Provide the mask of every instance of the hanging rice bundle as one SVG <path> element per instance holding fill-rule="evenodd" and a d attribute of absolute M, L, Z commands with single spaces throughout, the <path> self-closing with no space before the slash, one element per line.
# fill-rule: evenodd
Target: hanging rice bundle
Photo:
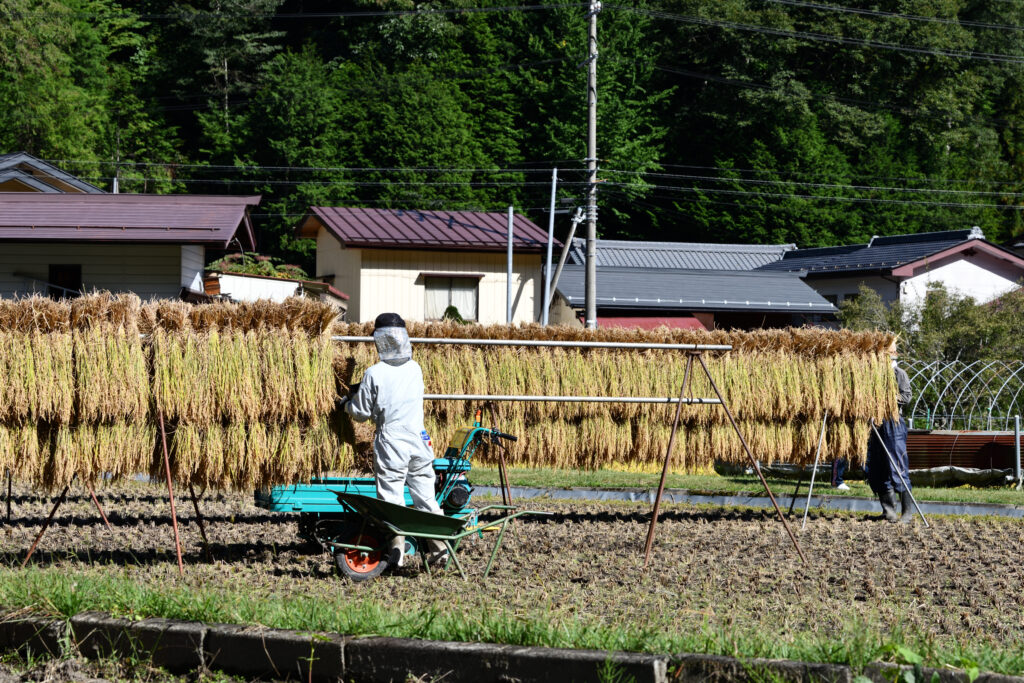
<path fill-rule="evenodd" d="M 212 423 L 217 416 L 210 379 L 209 342 L 192 333 L 171 333 L 159 328 L 151 336 L 153 360 L 153 395 L 156 409 L 161 412 L 165 420 L 204 425 Z"/>
<path fill-rule="evenodd" d="M 71 420 L 75 397 L 72 335 L 66 332 L 45 333 L 37 332 L 0 332 L 0 414 L 5 422 L 13 424 L 24 421 L 42 421 L 66 424 Z"/>
<path fill-rule="evenodd" d="M 88 422 L 110 421 L 120 419 L 143 420 L 148 418 L 150 399 L 150 385 L 149 370 L 144 349 L 137 333 L 128 333 L 122 326 L 112 330 L 99 327 L 74 331 L 75 386 L 77 420 Z"/>
<path fill-rule="evenodd" d="M 247 333 L 236 330 L 222 333 L 214 327 L 207 335 L 209 358 L 209 377 L 212 399 L 219 408 L 219 418 L 230 422 L 253 422 L 261 419 L 263 412 L 263 395 L 258 341 L 252 332 Z"/>
<path fill-rule="evenodd" d="M 261 370 L 263 393 L 263 414 L 269 421 L 282 422 L 295 412 L 295 401 L 296 395 L 294 358 L 290 345 L 291 339 L 285 330 L 278 329 L 263 333 L 260 337 L 261 343 L 259 363 Z"/>
<path fill-rule="evenodd" d="M 59 490 L 69 485 L 74 477 L 79 474 L 87 481 L 91 481 L 93 477 L 90 453 L 83 457 L 77 457 L 74 440 L 70 428 L 65 425 L 60 425 L 43 431 L 40 437 L 40 454 L 43 460 L 41 471 L 42 477 L 36 484 L 46 490 Z"/>

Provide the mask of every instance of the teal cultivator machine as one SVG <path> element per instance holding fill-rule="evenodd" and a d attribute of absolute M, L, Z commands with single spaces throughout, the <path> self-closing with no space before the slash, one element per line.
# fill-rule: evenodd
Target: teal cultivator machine
<path fill-rule="evenodd" d="M 372 579 L 388 569 L 387 551 L 394 536 L 405 536 L 405 554 L 411 556 L 422 550 L 424 565 L 429 572 L 425 549 L 421 547 L 427 539 L 440 541 L 449 550 L 447 563 L 453 563 L 465 579 L 465 574 L 456 554 L 462 539 L 474 535 L 483 536 L 484 530 L 497 530 L 498 534 L 484 576 L 488 574 L 500 547 L 505 530 L 513 519 L 526 514 L 546 514 L 529 511 L 517 511 L 510 505 L 490 505 L 480 508 L 471 508 L 472 487 L 467 478 L 473 455 L 482 443 L 501 445 L 502 440 L 516 441 L 516 437 L 494 429 L 482 427 L 478 421 L 471 427 L 461 428 L 455 433 L 442 458 L 435 459 L 436 499 L 444 514 L 437 515 L 389 503 L 377 499 L 374 478 L 314 478 L 310 483 L 275 487 L 268 491 L 256 491 L 255 505 L 271 511 L 299 513 L 299 536 L 317 543 L 333 556 L 339 571 L 356 581 Z M 493 510 L 500 516 L 481 523 L 478 514 Z M 408 507 L 413 501 L 406 487 L 405 500 Z"/>

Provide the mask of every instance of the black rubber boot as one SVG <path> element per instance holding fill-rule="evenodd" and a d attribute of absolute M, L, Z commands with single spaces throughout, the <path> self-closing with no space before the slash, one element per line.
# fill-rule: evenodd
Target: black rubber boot
<path fill-rule="evenodd" d="M 900 500 L 902 507 L 902 513 L 899 519 L 900 523 L 908 524 L 913 521 L 914 513 L 914 505 L 910 490 L 905 490 L 900 493 Z"/>
<path fill-rule="evenodd" d="M 886 521 L 895 522 L 900 518 L 896 508 L 897 500 L 896 492 L 892 490 L 887 490 L 878 495 L 882 508 L 883 516 Z"/>

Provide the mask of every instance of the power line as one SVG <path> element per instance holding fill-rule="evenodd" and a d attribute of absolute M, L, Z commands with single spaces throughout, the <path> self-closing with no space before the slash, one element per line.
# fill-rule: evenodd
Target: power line
<path fill-rule="evenodd" d="M 949 57 L 959 59 L 1014 64 L 1024 64 L 1024 56 L 995 53 L 971 52 L 912 46 L 865 39 L 859 39 L 812 32 L 790 30 L 684 15 L 677 15 L 666 12 L 614 5 L 609 8 L 685 23 L 731 29 L 789 38 L 887 50 Z"/>
<path fill-rule="evenodd" d="M 808 188 L 819 189 L 838 189 L 854 191 L 875 192 L 902 192 L 916 194 L 969 195 L 982 197 L 1015 198 L 1024 198 L 1024 193 L 1008 192 L 921 188 L 820 183 L 813 183 L 801 181 L 771 180 L 740 178 L 732 178 L 717 176 L 672 174 L 651 172 L 626 171 L 610 169 L 604 169 L 604 173 L 608 174 L 619 173 L 644 177 L 650 177 L 706 181 L 721 183 L 733 183 L 764 186 L 773 185 L 793 184 Z"/>
<path fill-rule="evenodd" d="M 756 169 L 699 165 L 674 164 L 660 163 L 661 168 L 680 168 L 700 170 L 711 170 L 721 172 L 728 172 L 762 174 L 768 173 L 792 176 L 821 178 L 825 175 L 821 173 L 788 171 L 777 169 Z M 852 175 L 853 178 L 899 182 L 926 183 L 952 183 L 977 182 L 987 185 L 1005 185 L 1020 186 L 1021 182 L 969 179 L 918 178 L 860 175 Z"/>
<path fill-rule="evenodd" d="M 550 187 L 550 181 L 509 181 L 505 182 L 491 181 L 407 181 L 397 180 L 375 181 L 359 181 L 342 179 L 326 180 L 282 180 L 260 179 L 226 179 L 220 178 L 198 179 L 165 178 L 124 178 L 121 182 L 145 182 L 164 183 L 233 185 L 247 187 L 256 187 L 264 185 L 283 186 L 299 186 L 336 185 L 362 187 L 384 187 L 397 185 L 450 187 L 451 186 L 474 187 L 506 187 L 535 186 Z M 81 180 L 96 182 L 111 180 L 109 176 L 85 177 L 77 176 Z M 560 182 L 560 185 L 587 186 L 586 182 L 570 182 Z"/>
<path fill-rule="evenodd" d="M 822 201 L 845 202 L 863 204 L 882 204 L 927 206 L 938 208 L 965 208 L 1010 210 L 1019 211 L 1024 210 L 1024 206 L 951 202 L 940 202 L 920 200 L 889 199 L 865 197 L 851 197 L 836 195 L 815 195 L 791 193 L 771 193 L 696 187 L 656 185 L 652 184 L 647 186 L 654 189 L 691 193 L 707 193 L 737 196 L 750 196 L 777 199 L 802 199 Z M 601 186 L 630 187 L 626 183 L 605 182 Z"/>
<path fill-rule="evenodd" d="M 963 26 L 996 30 L 1019 31 L 1024 31 L 1024 27 L 1020 26 L 988 23 L 969 20 L 953 19 L 915 15 L 909 15 L 893 12 L 855 8 L 850 7 L 815 3 L 798 0 L 762 0 L 766 2 L 818 10 L 890 18 L 895 18 L 913 21 Z"/>
<path fill-rule="evenodd" d="M 45 162 L 55 165 L 81 165 L 102 166 L 106 165 L 117 166 L 182 168 L 202 170 L 250 172 L 256 171 L 293 172 L 408 172 L 439 173 L 462 172 L 487 173 L 541 173 L 550 174 L 551 167 L 531 168 L 468 167 L 355 167 L 309 166 L 270 166 L 246 164 L 242 165 L 225 165 L 167 162 L 120 162 L 89 160 L 53 159 Z M 522 163 L 549 163 L 544 161 Z M 563 160 L 567 162 L 579 160 Z M 575 169 L 565 169 L 571 171 Z"/>
<path fill-rule="evenodd" d="M 294 13 L 251 13 L 243 12 L 235 13 L 200 11 L 184 13 L 163 13 L 141 14 L 113 11 L 106 13 L 76 12 L 12 12 L 0 13 L 0 17 L 8 19 L 41 17 L 46 18 L 104 18 L 118 16 L 146 21 L 162 21 L 227 18 L 264 19 L 275 20 L 381 17 L 418 16 L 463 14 L 501 13 L 551 10 L 587 6 L 588 3 L 566 3 L 562 4 L 497 6 L 489 7 L 446 8 L 408 10 Z"/>

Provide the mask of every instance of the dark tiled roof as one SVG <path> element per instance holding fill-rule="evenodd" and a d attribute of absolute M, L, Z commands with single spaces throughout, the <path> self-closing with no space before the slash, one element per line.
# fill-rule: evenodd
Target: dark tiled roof
<path fill-rule="evenodd" d="M 602 267 L 597 274 L 597 308 L 633 309 L 692 310 L 815 313 L 833 313 L 837 309 L 797 276 L 787 273 L 773 273 L 748 271 L 695 270 Z M 573 307 L 582 307 L 584 303 L 584 267 L 567 265 L 558 281 L 557 290 Z"/>
<path fill-rule="evenodd" d="M 25 152 L 16 152 L 0 155 L 0 176 L 0 181 L 16 179 L 32 187 L 41 192 L 52 193 L 57 193 L 65 191 L 57 186 L 49 183 L 49 179 L 57 180 L 84 193 L 104 193 L 101 189 L 70 174 L 53 165 Z M 32 174 L 26 167 L 37 172 Z"/>
<path fill-rule="evenodd" d="M 758 267 L 781 259 L 785 253 L 795 248 L 794 244 L 761 245 L 632 241 L 599 239 L 596 243 L 597 266 L 723 270 L 752 270 Z M 567 263 L 581 265 L 585 263 L 586 246 L 584 239 L 576 238 L 572 243 Z"/>
<path fill-rule="evenodd" d="M 351 247 L 390 248 L 408 248 L 413 247 L 497 251 L 507 249 L 507 213 L 427 211 L 332 207 L 310 207 L 313 216 L 345 245 Z M 515 213 L 513 221 L 513 246 L 516 251 L 539 251 L 546 246 L 547 232 L 523 216 Z M 562 246 L 555 240 L 555 247 Z"/>
<path fill-rule="evenodd" d="M 761 266 L 758 270 L 806 271 L 810 273 L 837 272 L 884 271 L 919 260 L 972 239 L 983 239 L 983 233 L 975 230 L 958 230 L 872 238 L 871 243 L 833 247 L 799 249 L 787 252 L 781 260 Z"/>
<path fill-rule="evenodd" d="M 0 240 L 43 241 L 160 242 L 227 246 L 237 233 L 247 248 L 253 248 L 253 234 L 247 208 L 259 204 L 260 196 L 99 194 L 0 193 Z"/>

